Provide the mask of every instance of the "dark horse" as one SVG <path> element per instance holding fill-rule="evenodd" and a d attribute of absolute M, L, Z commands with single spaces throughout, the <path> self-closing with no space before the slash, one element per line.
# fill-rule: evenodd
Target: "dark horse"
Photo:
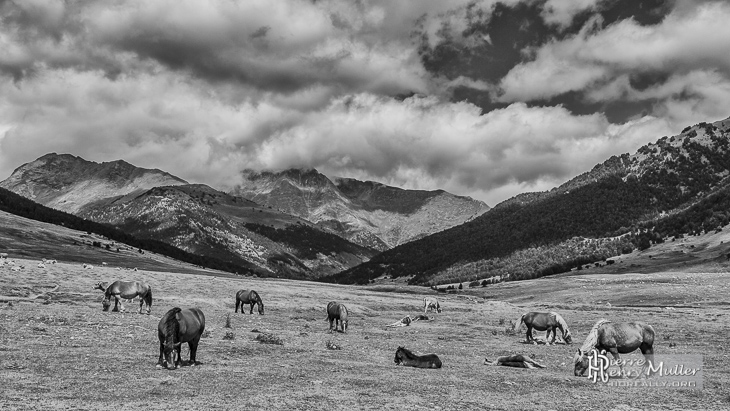
<path fill-rule="evenodd" d="M 401 346 L 400 345 L 396 351 L 394 361 L 396 365 L 402 365 L 420 368 L 442 368 L 442 363 L 436 354 L 429 354 L 420 356 Z"/>
<path fill-rule="evenodd" d="M 547 331 L 546 336 L 546 341 L 550 344 L 555 342 L 557 329 L 561 330 L 563 340 L 568 344 L 572 344 L 572 337 L 566 321 L 557 312 L 529 312 L 522 315 L 514 327 L 517 332 L 523 322 L 527 326 L 526 339 L 527 342 L 534 342 L 532 335 L 533 328 L 539 331 Z M 552 340 L 549 339 L 552 332 Z"/>
<path fill-rule="evenodd" d="M 134 281 L 116 281 L 108 286 L 103 282 L 98 283 L 94 289 L 99 289 L 105 292 L 105 296 L 102 302 L 103 307 L 103 311 L 108 311 L 111 304 L 110 300 L 113 296 L 115 300 L 115 305 L 113 311 L 119 311 L 124 312 L 125 310 L 121 300 L 126 299 L 130 300 L 138 296 L 140 297 L 140 304 L 139 313 L 142 314 L 143 305 L 147 304 L 147 314 L 150 314 L 152 302 L 152 291 L 150 286 L 145 283 Z"/>
<path fill-rule="evenodd" d="M 176 369 L 182 363 L 181 354 L 181 344 L 187 341 L 190 351 L 190 358 L 188 364 L 195 365 L 199 364 L 196 360 L 196 353 L 201 336 L 205 329 L 205 318 L 203 312 L 198 308 L 181 309 L 176 307 L 170 310 L 163 316 L 158 324 L 158 336 L 160 343 L 160 352 L 157 366 Z M 175 359 L 175 351 L 178 357 Z"/>
<path fill-rule="evenodd" d="M 624 354 L 640 349 L 649 364 L 653 364 L 653 345 L 655 334 L 653 327 L 640 322 L 622 323 L 615 323 L 602 319 L 597 322 L 589 333 L 585 341 L 574 357 L 574 376 L 583 376 L 589 365 L 588 355 L 594 350 L 610 352 L 616 361 L 620 360 L 619 353 Z"/>
<path fill-rule="evenodd" d="M 330 325 L 329 328 L 330 332 L 332 331 L 334 325 L 334 330 L 337 330 L 338 322 L 341 328 L 341 332 L 346 332 L 348 325 L 348 312 L 347 308 L 343 304 L 332 301 L 327 306 L 327 310 L 328 320 Z"/>
<path fill-rule="evenodd" d="M 546 368 L 545 366 L 537 362 L 531 358 L 527 356 L 520 354 L 515 354 L 513 355 L 497 357 L 496 361 L 491 361 L 485 358 L 484 364 L 488 365 L 501 366 L 505 366 L 519 368 L 525 368 L 529 369 L 540 368 Z"/>
<path fill-rule="evenodd" d="M 244 304 L 250 304 L 250 314 L 252 314 L 254 305 L 258 304 L 258 310 L 259 314 L 264 315 L 264 305 L 261 298 L 256 291 L 252 290 L 239 290 L 236 295 L 236 303 L 235 312 L 239 312 L 238 311 L 240 305 L 241 313 L 245 312 L 244 311 Z"/>

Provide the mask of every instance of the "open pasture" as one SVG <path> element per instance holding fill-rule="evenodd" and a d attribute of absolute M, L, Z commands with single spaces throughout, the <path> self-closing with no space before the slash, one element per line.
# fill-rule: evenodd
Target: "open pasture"
<path fill-rule="evenodd" d="M 727 339 L 728 274 L 691 274 L 673 273 L 564 276 L 472 289 L 459 294 L 435 294 L 431 289 L 398 285 L 356 287 L 292 281 L 143 271 L 117 271 L 113 265 L 85 270 L 77 263 L 62 263 L 37 269 L 37 260 L 15 259 L 27 268 L 12 273 L 7 266 L 0 268 L 0 409 L 181 409 L 526 409 L 537 410 L 620 409 L 726 409 L 730 408 Z M 654 352 L 703 354 L 705 370 L 703 391 L 596 386 L 585 378 L 573 377 L 572 357 L 591 327 L 600 317 L 618 321 L 642 320 L 653 325 L 657 333 Z M 206 316 L 207 332 L 198 349 L 199 366 L 171 370 L 155 368 L 158 358 L 157 321 L 173 306 L 201 308 Z M 531 310 L 558 311 L 565 317 L 574 336 L 574 345 L 529 345 L 521 343 L 525 336 L 505 332 L 522 313 Z M 102 292 L 92 289 L 98 281 L 143 280 L 152 285 L 154 301 L 151 316 L 137 314 L 138 301 L 125 304 L 126 313 L 102 312 Z M 419 369 L 394 365 L 396 347 L 404 346 L 420 354 L 436 353 L 444 364 L 442 369 Z M 245 287 L 258 291 L 266 306 L 265 315 L 234 314 L 235 292 Z M 331 299 L 344 303 L 350 312 L 348 333 L 328 333 L 325 308 Z M 482 365 L 485 359 L 516 353 L 530 355 L 547 369 L 531 370 Z M 428 314 L 434 320 L 413 322 L 409 327 L 384 328 L 407 315 L 422 313 L 423 296 L 438 297 L 444 312 Z M 255 339 L 267 332 L 280 339 L 284 345 L 261 343 Z M 187 346 L 183 344 L 183 360 L 188 358 Z"/>

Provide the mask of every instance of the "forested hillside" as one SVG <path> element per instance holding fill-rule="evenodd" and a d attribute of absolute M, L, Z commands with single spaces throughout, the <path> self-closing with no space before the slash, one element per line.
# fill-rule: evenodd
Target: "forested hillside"
<path fill-rule="evenodd" d="M 632 155 L 615 156 L 591 170 L 548 192 L 523 194 L 500 204 L 485 214 L 467 223 L 385 252 L 365 263 L 337 275 L 328 277 L 327 281 L 350 283 L 365 283 L 382 275 L 411 277 L 412 284 L 432 284 L 446 282 L 457 272 L 466 277 L 462 281 L 510 272 L 510 280 L 529 278 L 565 271 L 575 266 L 637 248 L 645 248 L 668 237 L 721 228 L 728 223 L 728 176 L 730 172 L 730 146 L 728 142 L 729 120 L 713 124 L 702 123 L 687 128 L 678 136 L 660 138 L 657 143 L 644 146 Z M 601 240 L 598 248 L 579 247 L 585 239 Z M 621 236 L 621 241 L 608 241 Z"/>

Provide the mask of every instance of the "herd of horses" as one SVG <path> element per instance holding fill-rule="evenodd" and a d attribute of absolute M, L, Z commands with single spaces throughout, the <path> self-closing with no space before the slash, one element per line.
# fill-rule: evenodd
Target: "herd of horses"
<path fill-rule="evenodd" d="M 619 362 L 620 355 L 640 350 L 649 364 L 653 364 L 653 347 L 655 332 L 651 325 L 639 322 L 615 323 L 601 318 L 591 329 L 583 344 L 577 351 L 573 359 L 575 376 L 583 376 L 589 365 L 589 355 L 595 350 L 601 353 L 609 353 Z M 197 365 L 196 357 L 198 345 L 205 328 L 205 316 L 199 308 L 182 308 L 176 307 L 166 312 L 158 322 L 159 356 L 157 367 L 176 368 L 183 363 L 180 353 L 182 343 L 188 343 L 190 354 L 189 365 Z M 152 288 L 147 284 L 135 281 L 116 281 L 110 284 L 99 282 L 94 288 L 104 292 L 102 311 L 108 311 L 113 297 L 115 301 L 114 311 L 125 311 L 122 301 L 140 297 L 139 313 L 143 314 L 143 308 L 146 304 L 146 314 L 150 315 L 152 304 Z M 518 331 L 524 323 L 527 329 L 525 342 L 534 343 L 533 330 L 546 331 L 546 344 L 554 344 L 559 329 L 565 344 L 572 344 L 572 336 L 567 323 L 560 314 L 553 312 L 527 312 L 514 325 L 514 330 Z M 396 350 L 394 364 L 423 368 L 442 368 L 442 363 L 436 354 L 418 355 L 401 346 Z M 334 301 L 327 303 L 326 310 L 329 332 L 336 331 L 346 333 L 348 328 L 348 308 L 343 304 Z M 264 304 L 259 294 L 253 290 L 239 290 L 235 296 L 235 313 L 244 313 L 244 304 L 250 304 L 250 315 L 256 305 L 260 315 L 264 315 Z M 485 360 L 485 364 L 527 368 L 546 368 L 527 356 L 517 355 L 499 357 L 494 361 Z M 441 312 L 441 306 L 436 299 L 427 297 L 423 299 L 424 315 L 429 311 Z"/>

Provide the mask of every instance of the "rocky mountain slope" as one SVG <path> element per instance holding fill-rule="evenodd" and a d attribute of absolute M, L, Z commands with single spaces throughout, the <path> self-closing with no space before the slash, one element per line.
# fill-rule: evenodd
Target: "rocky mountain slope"
<path fill-rule="evenodd" d="M 136 167 L 122 160 L 100 163 L 88 161 L 74 155 L 50 153 L 17 168 L 10 177 L 0 183 L 0 187 L 7 189 L 46 206 L 70 213 L 78 213 L 85 205 L 106 199 L 129 194 L 139 194 L 153 187 L 187 184 L 186 181 L 162 171 Z"/>
<path fill-rule="evenodd" d="M 466 197 L 456 196 L 441 190 L 431 191 L 401 189 L 374 182 L 342 178 L 331 180 L 316 170 L 289 169 L 281 172 L 247 172 L 244 176 L 244 183 L 236 187 L 231 193 L 303 218 L 360 245 L 380 250 L 385 250 L 469 221 L 487 211 L 489 207 L 482 202 Z"/>
<path fill-rule="evenodd" d="M 328 280 L 363 283 L 384 275 L 410 277 L 410 283 L 433 284 L 457 281 L 470 281 L 496 276 L 511 279 L 532 278 L 564 271 L 590 263 L 594 264 L 617 254 L 646 249 L 657 243 L 714 230 L 722 230 L 730 220 L 730 119 L 711 124 L 702 123 L 686 128 L 676 136 L 662 138 L 639 149 L 636 153 L 615 156 L 585 173 L 548 192 L 521 194 L 498 205 L 478 218 L 453 228 L 384 252 L 367 262 Z"/>
<path fill-rule="evenodd" d="M 1 186 L 46 205 L 69 212 L 92 221 L 109 224 L 137 237 L 162 241 L 188 252 L 230 262 L 239 266 L 248 267 L 262 275 L 273 275 L 291 278 L 313 278 L 341 271 L 364 261 L 376 254 L 373 250 L 351 243 L 336 235 L 322 231 L 309 222 L 247 200 L 220 192 L 207 186 L 186 184 L 183 180 L 159 171 L 139 169 L 122 161 L 98 164 L 71 156 L 50 154 L 20 167 Z"/>

